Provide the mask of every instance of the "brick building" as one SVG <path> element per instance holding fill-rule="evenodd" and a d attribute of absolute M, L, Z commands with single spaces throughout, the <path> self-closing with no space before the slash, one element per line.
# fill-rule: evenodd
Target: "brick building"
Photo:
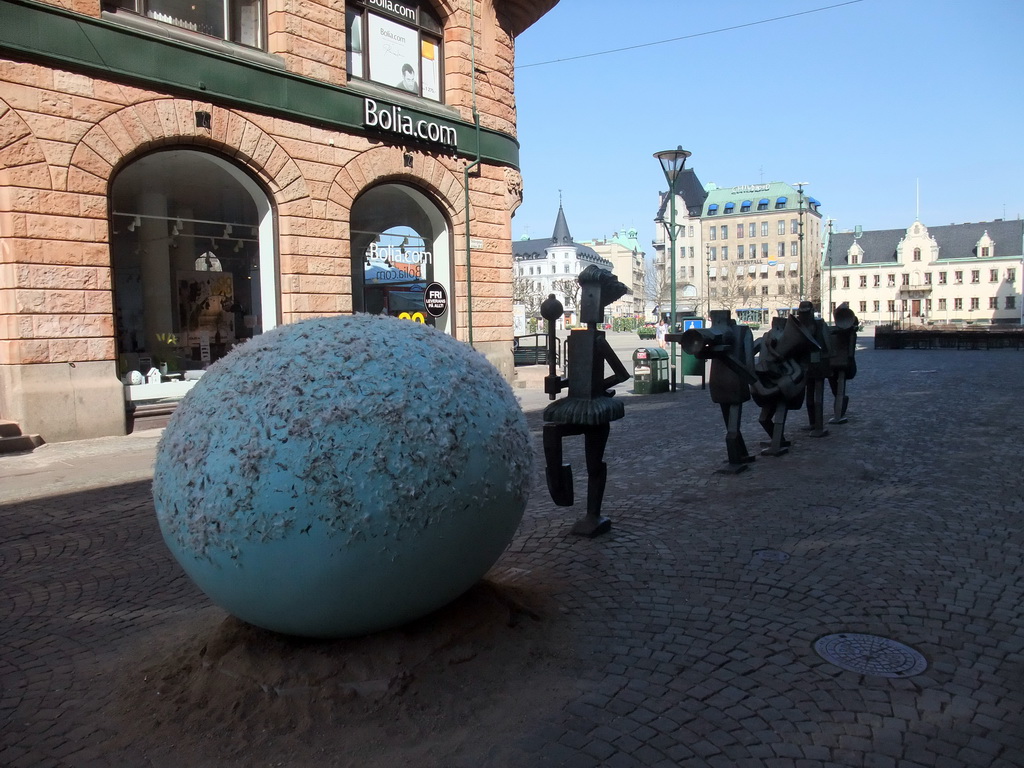
<path fill-rule="evenodd" d="M 206 366 L 255 334 L 308 317 L 357 311 L 382 312 L 435 325 L 472 344 L 511 377 L 511 216 L 521 200 L 513 73 L 514 37 L 540 18 L 558 0 L 215 0 L 198 5 L 172 0 L 2 0 L 0 34 L 0 417 L 52 441 L 125 433 L 135 415 L 171 408 Z M 445 287 L 447 310 L 435 319 L 423 309 L 424 288 L 433 282 Z"/>

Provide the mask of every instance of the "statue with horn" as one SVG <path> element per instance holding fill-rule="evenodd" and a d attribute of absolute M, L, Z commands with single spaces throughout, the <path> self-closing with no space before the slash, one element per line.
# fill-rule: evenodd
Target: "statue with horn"
<path fill-rule="evenodd" d="M 810 437 L 822 437 L 828 435 L 828 430 L 824 427 L 823 403 L 824 382 L 830 375 L 831 337 L 823 320 L 815 315 L 814 305 L 811 301 L 805 300 L 799 303 L 796 319 L 802 332 L 814 340 L 816 346 L 804 352 L 801 359 L 805 380 L 806 407 L 809 421 Z"/>
<path fill-rule="evenodd" d="M 718 471 L 731 474 L 742 472 L 756 458 L 749 454 L 741 433 L 742 404 L 751 399 L 750 387 L 755 382 L 752 333 L 749 327 L 738 325 L 727 309 L 710 311 L 711 324 L 710 328 L 692 328 L 681 334 L 670 334 L 665 337 L 670 341 L 680 341 L 684 351 L 700 359 L 711 360 L 709 387 L 712 402 L 720 405 L 726 428 L 727 465 Z"/>
<path fill-rule="evenodd" d="M 787 453 L 791 442 L 785 438 L 784 432 L 788 412 L 802 408 L 805 395 L 804 371 L 798 360 L 814 349 L 819 349 L 817 342 L 796 320 L 793 316 L 773 318 L 770 330 L 760 339 L 755 342 L 755 352 L 757 359 L 754 367 L 756 380 L 750 388 L 754 402 L 761 407 L 759 422 L 771 440 L 760 454 L 771 456 L 780 456 Z"/>
<path fill-rule="evenodd" d="M 611 273 L 590 264 L 577 277 L 580 288 L 580 318 L 587 328 L 572 331 L 568 340 L 568 379 L 556 375 L 554 365 L 555 320 L 562 315 L 563 308 L 552 293 L 541 305 L 541 314 L 547 321 L 549 353 L 549 374 L 545 379 L 545 391 L 553 401 L 562 389 L 568 388 L 568 396 L 552 403 L 543 411 L 543 439 L 548 490 L 554 503 L 560 506 L 572 506 L 574 502 L 572 470 L 570 464 L 563 464 L 563 440 L 566 436 L 583 435 L 588 478 L 586 514 L 575 523 L 572 529 L 573 534 L 594 537 L 610 530 L 611 522 L 600 514 L 609 470 L 603 459 L 610 431 L 610 422 L 624 417 L 624 405 L 609 388 L 630 379 L 630 374 L 608 344 L 604 332 L 596 329 L 603 320 L 603 308 L 631 291 Z M 605 364 L 612 368 L 612 375 L 605 377 Z"/>
<path fill-rule="evenodd" d="M 855 377 L 857 369 L 855 355 L 859 320 L 847 302 L 843 302 L 833 310 L 834 324 L 830 329 L 832 341 L 829 381 L 834 398 L 834 414 L 829 423 L 838 424 L 847 423 L 846 414 L 850 398 L 846 394 L 846 383 Z"/>

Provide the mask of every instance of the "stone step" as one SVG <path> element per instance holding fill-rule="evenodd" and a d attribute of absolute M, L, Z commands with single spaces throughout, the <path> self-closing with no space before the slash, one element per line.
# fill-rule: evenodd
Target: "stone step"
<path fill-rule="evenodd" d="M 32 451 L 45 442 L 39 435 L 24 435 L 17 423 L 6 420 L 0 420 L 0 454 Z"/>

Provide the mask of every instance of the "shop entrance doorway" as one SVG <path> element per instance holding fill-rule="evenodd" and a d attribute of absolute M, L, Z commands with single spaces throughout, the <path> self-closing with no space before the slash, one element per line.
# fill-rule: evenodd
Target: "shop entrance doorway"
<path fill-rule="evenodd" d="M 202 151 L 177 149 L 153 152 L 133 162 L 118 173 L 111 186 L 111 246 L 118 373 L 124 382 L 129 413 L 146 406 L 175 404 L 199 377 L 204 369 L 238 345 L 278 324 L 278 307 L 272 212 L 269 199 L 260 186 L 238 167 L 216 155 Z"/>
<path fill-rule="evenodd" d="M 353 205 L 351 215 L 351 237 L 353 300 L 353 311 L 388 315 L 433 326 L 454 336 L 450 229 L 444 215 L 428 197 L 413 187 L 402 184 L 384 184 L 368 190 Z M 439 305 L 425 301 L 427 289 L 440 284 L 446 301 Z"/>

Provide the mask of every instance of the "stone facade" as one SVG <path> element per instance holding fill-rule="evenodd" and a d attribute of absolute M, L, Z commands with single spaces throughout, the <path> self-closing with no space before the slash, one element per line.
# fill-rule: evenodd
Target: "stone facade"
<path fill-rule="evenodd" d="M 500 162 L 462 151 L 449 152 L 319 120 L 272 105 L 243 106 L 237 98 L 202 97 L 203 82 L 190 95 L 155 81 L 79 66 L 56 50 L 49 62 L 14 51 L 15 30 L 0 45 L 0 343 L 0 418 L 13 420 L 50 441 L 124 433 L 125 401 L 117 363 L 111 241 L 114 226 L 110 187 L 118 172 L 153 150 L 184 149 L 212 153 L 238 167 L 263 189 L 273 209 L 273 250 L 277 265 L 278 323 L 353 311 L 351 209 L 359 195 L 383 183 L 409 185 L 430 199 L 447 223 L 450 244 L 455 337 L 474 343 L 507 376 L 511 376 L 511 216 L 521 200 L 522 182 L 514 161 Z M 433 8 L 444 23 L 445 104 L 423 111 L 472 132 L 472 58 L 487 75 L 489 87 L 476 89 L 480 127 L 514 139 L 515 109 L 512 73 L 514 28 L 503 16 L 503 2 L 451 0 Z M 355 86 L 346 77 L 343 3 L 270 1 L 267 10 L 267 51 L 315 93 L 323 82 L 323 99 Z M 95 27 L 102 32 L 115 27 L 96 0 L 61 4 L 75 15 L 101 20 Z M 533 22 L 554 2 L 514 3 L 515 18 Z M 422 100 L 394 96 L 394 102 L 414 110 Z M 218 67 L 218 50 L 196 59 Z M 25 3 L 29 11 L 46 20 L 44 6 Z M 471 51 L 471 25 L 478 39 L 475 54 Z M 55 23 L 70 17 L 57 12 Z"/>
<path fill-rule="evenodd" d="M 978 324 L 983 325 L 1020 325 L 1024 298 L 1020 284 L 1024 273 L 1024 223 L 1020 220 L 997 221 L 931 226 L 916 221 L 905 229 L 827 233 L 823 264 L 823 303 L 831 310 L 845 301 L 865 324 L 897 324 L 905 326 Z"/>

